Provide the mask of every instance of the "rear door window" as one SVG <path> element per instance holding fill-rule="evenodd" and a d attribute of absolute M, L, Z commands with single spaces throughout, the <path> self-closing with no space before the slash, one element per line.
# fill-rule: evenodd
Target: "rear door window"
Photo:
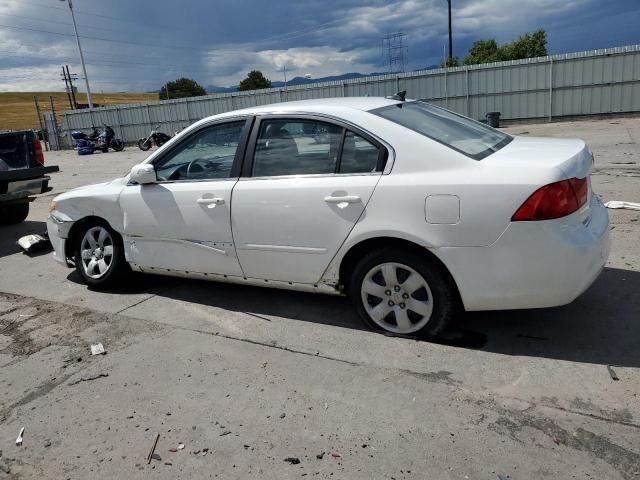
<path fill-rule="evenodd" d="M 369 173 L 377 171 L 380 157 L 380 149 L 376 146 L 367 140 L 353 132 L 347 131 L 345 135 L 340 164 L 339 173 Z"/>
<path fill-rule="evenodd" d="M 253 177 L 335 173 L 343 131 L 342 127 L 321 121 L 297 119 L 268 119 L 261 122 L 255 150 L 252 173 Z"/>

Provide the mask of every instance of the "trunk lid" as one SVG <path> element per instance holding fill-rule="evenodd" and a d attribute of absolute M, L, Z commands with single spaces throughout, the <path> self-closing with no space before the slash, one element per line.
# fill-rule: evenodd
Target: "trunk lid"
<path fill-rule="evenodd" d="M 482 161 L 497 166 L 502 164 L 509 169 L 519 166 L 527 168 L 557 168 L 564 174 L 565 178 L 585 178 L 591 173 L 593 162 L 593 155 L 583 140 L 575 139 L 566 139 L 535 137 L 524 137 L 516 136 L 510 143 Z"/>

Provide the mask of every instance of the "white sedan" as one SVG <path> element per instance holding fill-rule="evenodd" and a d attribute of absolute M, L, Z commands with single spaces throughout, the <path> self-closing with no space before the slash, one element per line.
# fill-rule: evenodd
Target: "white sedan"
<path fill-rule="evenodd" d="M 581 140 L 513 137 L 450 111 L 399 95 L 388 98 L 337 98 L 269 105 L 216 115 L 197 122 L 133 168 L 127 177 L 70 191 L 53 199 L 47 225 L 57 261 L 76 269 L 87 284 L 100 289 L 115 286 L 134 271 L 308 291 L 351 295 L 359 315 L 372 328 L 398 334 L 437 335 L 459 311 L 553 307 L 571 302 L 593 283 L 607 261 L 610 244 L 608 213 L 591 189 L 592 153 Z"/>

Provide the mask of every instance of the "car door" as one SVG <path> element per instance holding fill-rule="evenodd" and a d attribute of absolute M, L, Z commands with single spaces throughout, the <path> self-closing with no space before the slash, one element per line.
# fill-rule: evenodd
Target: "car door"
<path fill-rule="evenodd" d="M 267 116 L 256 120 L 247 152 L 242 176 L 234 188 L 232 204 L 232 225 L 237 254 L 245 277 L 312 284 L 318 281 L 331 260 L 362 214 L 383 170 L 387 152 L 383 145 L 369 136 L 337 121 L 311 116 Z"/>
<path fill-rule="evenodd" d="M 234 249 L 230 214 L 232 190 L 237 181 L 251 120 L 246 118 L 236 118 L 206 125 L 193 132 L 183 140 L 153 162 L 156 173 L 157 182 L 152 184 L 126 186 L 120 197 L 120 205 L 123 211 L 125 249 L 129 261 L 145 269 L 169 269 L 183 272 L 204 273 L 238 276 L 242 275 Z"/>

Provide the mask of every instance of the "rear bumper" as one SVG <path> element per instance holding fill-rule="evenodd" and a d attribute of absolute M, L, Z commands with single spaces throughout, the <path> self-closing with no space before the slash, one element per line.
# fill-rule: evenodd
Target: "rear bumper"
<path fill-rule="evenodd" d="M 486 247 L 454 247 L 437 249 L 437 253 L 450 270 L 458 286 L 466 311 L 538 308 L 553 307 L 570 303 L 588 288 L 600 274 L 608 258 L 610 247 L 610 237 L 608 213 L 601 201 L 594 194 L 591 201 L 591 215 L 583 222 L 579 221 L 576 213 L 574 218 L 536 222 L 513 222 L 493 245 Z"/>
<path fill-rule="evenodd" d="M 47 185 L 51 177 L 45 176 L 32 179 L 15 180 L 7 182 L 5 186 L 0 189 L 0 202 L 4 203 L 7 202 L 21 201 L 29 197 L 50 191 L 52 189 Z"/>
<path fill-rule="evenodd" d="M 60 222 L 49 216 L 47 220 L 47 228 L 49 239 L 53 247 L 53 257 L 58 263 L 71 268 L 66 256 L 66 238 L 73 222 Z"/>

